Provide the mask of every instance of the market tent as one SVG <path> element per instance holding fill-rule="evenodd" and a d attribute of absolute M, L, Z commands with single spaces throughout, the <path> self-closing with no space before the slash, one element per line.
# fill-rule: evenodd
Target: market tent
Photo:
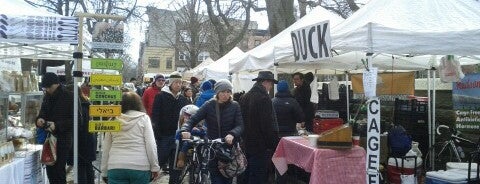
<path fill-rule="evenodd" d="M 188 78 L 192 77 L 203 78 L 202 73 L 203 69 L 210 64 L 214 62 L 209 56 L 208 58 L 195 67 L 185 72 L 183 76 L 185 77 L 183 78 Z"/>
<path fill-rule="evenodd" d="M 332 48 L 336 50 L 349 51 L 360 51 L 372 53 L 379 53 L 421 55 L 472 55 L 479 54 L 480 40 L 480 2 L 473 0 L 372 0 L 343 22 L 331 30 Z"/>
<path fill-rule="evenodd" d="M 290 26 L 272 38 L 234 60 L 230 61 L 230 72 L 234 73 L 247 70 L 253 70 L 272 69 L 274 65 L 274 62 L 279 62 L 293 58 L 293 50 L 290 33 L 294 30 L 326 20 L 330 20 L 330 28 L 342 22 L 343 18 L 321 7 L 315 7 L 313 10 Z"/>
<path fill-rule="evenodd" d="M 236 58 L 240 55 L 245 54 L 242 50 L 237 47 L 235 47 L 222 57 L 216 61 L 206 66 L 202 73 L 205 79 L 228 79 L 229 73 L 229 64 L 232 59 Z"/>

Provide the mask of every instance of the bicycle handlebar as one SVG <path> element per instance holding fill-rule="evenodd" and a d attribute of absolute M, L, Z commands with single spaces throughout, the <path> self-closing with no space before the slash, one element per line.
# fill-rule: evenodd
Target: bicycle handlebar
<path fill-rule="evenodd" d="M 449 127 L 445 125 L 439 125 L 436 129 L 437 134 L 440 135 L 441 135 L 440 128 L 445 128 L 449 129 Z"/>

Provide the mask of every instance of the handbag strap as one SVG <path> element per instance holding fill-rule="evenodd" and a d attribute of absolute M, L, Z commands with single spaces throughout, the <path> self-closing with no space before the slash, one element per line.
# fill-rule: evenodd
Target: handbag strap
<path fill-rule="evenodd" d="M 215 99 L 216 108 L 215 106 L 216 111 L 216 115 L 217 119 L 218 130 L 219 138 L 221 138 L 221 133 L 220 118 L 220 113 L 219 104 Z"/>

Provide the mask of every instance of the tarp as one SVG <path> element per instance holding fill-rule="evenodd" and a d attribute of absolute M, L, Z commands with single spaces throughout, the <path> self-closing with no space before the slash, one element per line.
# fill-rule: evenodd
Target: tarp
<path fill-rule="evenodd" d="M 290 26 L 272 38 L 230 62 L 230 72 L 235 73 L 240 71 L 251 70 L 272 69 L 274 65 L 274 62 L 293 61 L 293 48 L 290 33 L 294 30 L 310 25 L 321 22 L 325 20 L 329 20 L 332 27 L 342 22 L 343 18 L 321 7 L 315 7 L 313 10 Z"/>
<path fill-rule="evenodd" d="M 372 0 L 343 22 L 331 30 L 332 45 L 332 49 L 346 51 L 360 51 L 374 53 L 404 54 L 417 55 L 424 55 L 428 54 L 433 55 L 472 55 L 479 54 L 478 48 L 480 47 L 480 2 L 473 0 Z"/>

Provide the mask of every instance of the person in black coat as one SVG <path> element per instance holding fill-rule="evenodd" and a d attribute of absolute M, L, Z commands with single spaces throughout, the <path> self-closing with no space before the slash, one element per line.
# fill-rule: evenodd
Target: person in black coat
<path fill-rule="evenodd" d="M 288 83 L 284 80 L 280 80 L 277 86 L 277 92 L 272 100 L 278 122 L 279 132 L 280 137 L 288 136 L 292 136 L 297 134 L 297 127 L 303 126 L 304 119 L 304 115 L 302 109 L 298 103 L 293 97 L 288 89 Z"/>
<path fill-rule="evenodd" d="M 158 158 L 160 167 L 161 166 L 165 165 L 168 161 L 170 178 L 169 179 L 169 184 L 175 184 L 179 183 L 180 171 L 174 169 L 175 143 L 175 134 L 177 129 L 180 109 L 189 103 L 187 100 L 181 93 L 182 81 L 179 72 L 175 72 L 170 75 L 169 81 L 169 85 L 162 88 L 162 92 L 156 95 L 154 101 L 152 111 L 152 123 L 157 144 Z"/>
<path fill-rule="evenodd" d="M 295 87 L 293 94 L 294 97 L 300 105 L 305 116 L 305 129 L 311 132 L 313 131 L 313 124 L 312 124 L 315 112 L 313 103 L 310 102 L 311 94 L 310 83 L 313 81 L 309 80 L 306 80 L 303 74 L 298 72 L 293 74 L 293 80 Z"/>
<path fill-rule="evenodd" d="M 95 177 L 92 162 L 96 160 L 96 149 L 97 143 L 96 134 L 88 132 L 89 114 L 89 109 L 90 103 L 88 99 L 84 94 L 79 91 L 79 95 L 81 107 L 79 112 L 78 137 L 78 179 L 79 183 L 94 184 Z"/>
<path fill-rule="evenodd" d="M 232 100 L 232 85 L 228 80 L 222 79 L 217 82 L 214 88 L 216 94 L 215 98 L 208 101 L 203 105 L 200 108 L 195 115 L 194 115 L 185 123 L 181 129 L 183 139 L 184 138 L 189 138 L 191 129 L 197 125 L 200 121 L 205 119 L 206 127 L 208 127 L 207 134 L 208 139 L 212 140 L 219 138 L 225 138 L 226 143 L 232 145 L 234 141 L 240 140 L 241 135 L 243 132 L 243 121 L 239 104 Z M 217 163 L 218 161 L 216 157 L 215 159 L 209 162 L 209 172 L 210 170 L 212 184 L 228 184 L 232 183 L 232 178 L 224 178 L 219 171 Z M 218 105 L 220 123 L 217 119 L 217 113 L 216 111 Z"/>
<path fill-rule="evenodd" d="M 57 138 L 57 159 L 54 165 L 46 166 L 47 174 L 50 184 L 66 184 L 66 160 L 72 146 L 73 113 L 73 94 L 60 84 L 58 76 L 50 72 L 46 72 L 42 78 L 41 86 L 44 90 L 45 94 L 38 117 L 37 116 L 36 124 L 37 128 L 43 128 Z"/>
<path fill-rule="evenodd" d="M 245 130 L 242 136 L 244 142 L 244 146 L 248 163 L 247 168 L 243 174 L 241 181 L 239 183 L 251 184 L 256 183 L 265 183 L 267 178 L 267 173 L 266 173 L 269 155 L 276 147 L 278 142 L 278 127 L 274 128 L 276 123 L 272 102 L 268 93 L 277 81 L 273 78 L 273 73 L 269 71 L 260 71 L 257 78 L 252 80 L 256 82 L 252 88 L 245 94 L 241 97 L 240 102 Z"/>

